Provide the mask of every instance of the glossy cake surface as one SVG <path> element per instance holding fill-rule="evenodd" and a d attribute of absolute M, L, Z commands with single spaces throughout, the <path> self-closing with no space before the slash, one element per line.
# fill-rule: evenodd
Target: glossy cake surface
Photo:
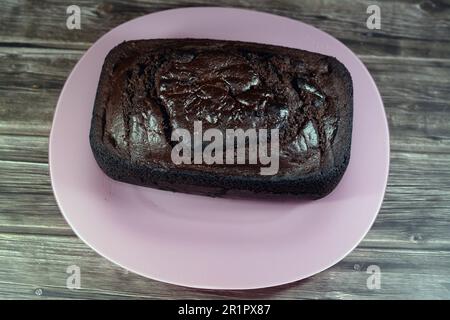
<path fill-rule="evenodd" d="M 212 195 L 267 194 L 286 194 L 309 198 L 318 198 L 327 194 L 337 185 L 347 166 L 350 154 L 353 98 L 351 77 L 343 65 L 334 58 L 295 49 L 259 44 L 232 41 L 180 39 L 172 40 L 159 39 L 125 42 L 113 49 L 105 59 L 94 108 L 90 139 L 95 158 L 105 173 L 116 180 L 163 189 Z M 174 164 L 170 157 L 174 143 L 170 138 L 174 130 L 182 128 L 192 131 L 194 121 L 201 121 L 204 130 L 215 128 L 223 132 L 227 129 L 277 129 L 279 133 L 279 170 L 275 176 L 263 176 L 259 174 L 260 166 L 252 164 Z"/>

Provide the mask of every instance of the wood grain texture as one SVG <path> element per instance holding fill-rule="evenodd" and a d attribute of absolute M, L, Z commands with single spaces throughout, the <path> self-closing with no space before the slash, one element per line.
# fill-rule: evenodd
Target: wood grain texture
<path fill-rule="evenodd" d="M 407 56 L 436 57 L 446 58 L 450 37 L 450 22 L 448 18 L 450 10 L 450 2 L 443 0 L 403 1 L 339 0 L 306 0 L 302 1 L 288 0 L 264 0 L 260 1 L 242 0 L 219 0 L 214 2 L 205 0 L 174 0 L 132 1 L 118 0 L 103 2 L 87 0 L 79 0 L 75 3 L 82 9 L 81 31 L 66 30 L 66 7 L 74 3 L 67 1 L 46 0 L 35 3 L 24 0 L 5 0 L 0 15 L 0 30 L 9 30 L 0 34 L 0 42 L 11 45 L 26 45 L 50 47 L 68 47 L 85 49 L 100 36 L 116 26 L 133 18 L 164 9 L 195 6 L 220 6 L 245 8 L 278 14 L 309 23 L 333 35 L 347 44 L 358 54 L 369 54 Z M 382 30 L 371 31 L 366 28 L 366 8 L 372 4 L 379 4 L 382 15 Z"/>
<path fill-rule="evenodd" d="M 76 1 L 82 10 L 82 30 L 67 30 L 65 8 L 73 2 L 46 0 L 41 2 L 4 0 L 0 17 L 0 298 L 49 299 L 104 299 L 249 298 L 306 299 L 329 298 L 333 299 L 428 298 L 450 299 L 450 32 L 450 1 L 438 0 L 365 1 L 307 0 L 248 1 L 220 0 L 214 4 L 255 9 L 283 15 L 309 23 L 337 37 L 358 54 L 374 77 L 384 101 L 391 135 L 391 168 L 386 196 L 380 213 L 371 230 L 357 249 L 337 265 L 309 279 L 280 287 L 246 291 L 222 291 L 196 290 L 160 283 L 129 273 L 96 254 L 76 237 L 61 215 L 51 189 L 48 168 L 48 140 L 53 114 L 60 91 L 69 73 L 83 53 L 99 36 L 115 26 L 132 18 L 158 10 L 183 6 L 208 5 L 208 1 L 118 1 L 98 2 L 87 0 Z M 370 31 L 365 26 L 367 5 L 380 4 L 382 12 L 382 30 Z M 80 266 L 82 274 L 82 290 L 66 289 L 66 268 L 73 264 Z M 380 266 L 382 273 L 382 289 L 368 290 L 366 268 L 373 264 Z"/>
<path fill-rule="evenodd" d="M 251 290 L 230 290 L 224 291 L 191 289 L 167 284 L 143 278 L 110 263 L 85 247 L 85 245 L 76 237 L 11 234 L 0 234 L 0 258 L 8 257 L 4 263 L 0 264 L 0 290 L 6 295 L 19 295 L 24 298 L 70 298 L 127 299 L 143 298 L 160 299 L 188 298 L 201 299 L 213 298 L 217 299 L 226 298 L 240 299 L 269 298 L 285 299 L 292 298 L 316 299 L 321 298 L 339 299 L 362 298 L 366 299 L 387 298 L 430 298 L 450 297 L 450 280 L 448 276 L 448 266 L 450 262 L 450 253 L 445 251 L 430 251 L 365 248 L 357 248 L 345 259 L 329 270 L 302 281 L 274 288 Z M 375 263 L 382 271 L 381 288 L 373 290 L 367 289 L 367 268 Z M 66 289 L 67 276 L 66 269 L 73 265 L 79 266 L 81 275 L 81 289 L 77 290 Z M 432 264 L 427 263 L 426 259 L 432 259 Z M 10 269 L 18 270 L 11 275 Z"/>

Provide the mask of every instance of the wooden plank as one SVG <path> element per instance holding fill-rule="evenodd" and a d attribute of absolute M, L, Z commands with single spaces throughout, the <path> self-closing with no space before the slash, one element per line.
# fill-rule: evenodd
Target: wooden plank
<path fill-rule="evenodd" d="M 236 6 L 280 14 L 312 24 L 337 37 L 358 54 L 374 76 L 385 103 L 391 134 L 391 169 L 387 192 L 381 211 L 373 227 L 362 243 L 348 257 L 332 268 L 304 281 L 269 289 L 242 291 L 221 291 L 197 290 L 164 284 L 129 273 L 99 256 L 77 238 L 64 220 L 56 204 L 49 181 L 47 159 L 47 144 L 54 108 L 65 79 L 83 52 L 102 34 L 121 23 L 150 12 L 193 4 L 189 0 L 165 1 L 159 0 L 130 2 L 123 0 L 112 0 L 107 4 L 81 0 L 76 3 L 82 10 L 82 30 L 69 31 L 65 26 L 67 4 L 49 0 L 33 3 L 23 0 L 5 0 L 0 13 L 0 149 L 0 284 L 0 298 L 49 299 L 81 298 L 86 299 L 175 298 L 273 298 L 277 299 L 296 298 L 312 299 L 323 298 L 345 299 L 356 298 L 370 299 L 383 298 L 450 298 L 450 217 L 450 186 L 448 182 L 450 171 L 450 58 L 450 3 L 446 1 L 379 1 L 361 0 L 355 1 L 307 0 L 300 2 L 290 0 L 258 1 L 219 0 L 216 5 Z M 366 9 L 369 4 L 381 5 L 382 30 L 372 31 L 365 27 Z M 80 265 L 82 274 L 82 290 L 70 290 L 65 287 L 67 265 Z M 373 264 L 380 266 L 382 273 L 381 290 L 368 290 L 366 268 Z M 205 0 L 199 0 L 194 5 L 211 5 Z"/>
<path fill-rule="evenodd" d="M 392 55 L 399 56 L 447 57 L 450 46 L 450 22 L 449 18 L 450 6 L 446 1 L 382 1 L 360 0 L 356 1 L 346 0 L 341 1 L 319 0 L 292 1 L 288 0 L 265 0 L 256 2 L 248 0 L 219 0 L 212 3 L 206 0 L 199 0 L 194 3 L 188 0 L 168 1 L 164 0 L 140 1 L 131 2 L 122 0 L 107 1 L 109 3 L 98 3 L 88 0 L 80 0 L 75 3 L 81 8 L 81 30 L 68 30 L 66 26 L 66 8 L 71 4 L 49 0 L 41 1 L 37 4 L 31 4 L 25 0 L 7 0 L 2 3 L 0 15 L 0 42 L 7 45 L 70 48 L 85 49 L 103 34 L 116 26 L 133 18 L 161 10 L 189 6 L 221 6 L 245 8 L 278 14 L 311 24 L 333 35 L 348 45 L 351 49 L 360 54 Z M 368 5 L 377 4 L 381 9 L 381 30 L 369 30 L 365 24 L 368 16 L 366 12 Z"/>
<path fill-rule="evenodd" d="M 450 95 L 450 60 L 446 59 L 405 59 L 385 57 L 381 58 L 373 56 L 361 56 L 362 59 L 375 79 L 381 94 L 384 100 L 388 101 L 401 99 L 406 102 L 422 103 L 431 101 L 435 102 L 448 103 L 448 98 Z"/>
<path fill-rule="evenodd" d="M 432 133 L 436 135 L 429 138 L 448 139 L 448 122 L 450 115 L 448 102 L 450 98 L 450 59 L 410 59 L 387 57 L 362 56 L 363 61 L 368 67 L 375 79 L 382 95 L 394 135 L 400 130 L 399 134 L 405 137 L 412 133 L 418 140 Z M 0 66 L 0 134 L 48 135 L 50 128 L 54 110 L 61 89 L 66 78 L 77 61 L 81 57 L 81 53 L 73 50 L 65 50 L 26 48 L 0 48 L 0 58 L 3 62 Z"/>
<path fill-rule="evenodd" d="M 35 136 L 29 135 L 25 136 L 21 135 L 11 135 L 0 135 L 0 160 L 15 161 L 21 161 L 41 163 L 48 163 L 48 137 L 44 136 Z"/>
<path fill-rule="evenodd" d="M 68 50 L 53 50 L 13 48 L 0 48 L 0 59 L 2 63 L 0 67 L 0 133 L 48 136 L 54 112 L 58 97 L 66 78 L 77 61 L 81 56 L 81 52 L 75 52 Z"/>
<path fill-rule="evenodd" d="M 143 278 L 121 268 L 100 257 L 86 247 L 77 237 L 0 234 L 0 298 L 15 297 L 30 299 L 56 298 L 60 299 L 75 298 L 116 298 L 120 299 L 133 298 L 189 298 L 193 299 L 210 298 L 226 298 L 239 299 L 243 298 L 304 299 L 330 298 L 337 299 L 361 298 L 365 299 L 388 298 L 435 298 L 450 297 L 450 272 L 448 268 L 450 261 L 450 251 L 440 251 L 400 250 L 357 249 L 335 266 L 306 280 L 274 288 L 244 291 L 240 290 L 227 291 L 197 290 L 171 285 Z M 66 288 L 67 268 L 72 265 L 80 266 L 81 278 L 81 290 L 71 290 Z M 369 276 L 366 272 L 369 265 L 377 265 L 381 271 L 381 289 L 369 290 L 366 284 Z"/>
<path fill-rule="evenodd" d="M 393 151 L 392 156 L 391 173 L 386 196 L 380 213 L 374 225 L 360 247 L 396 248 L 446 250 L 450 250 L 450 220 L 448 216 L 450 209 L 450 190 L 448 186 L 448 177 L 450 173 L 450 157 L 446 155 L 435 155 L 433 167 L 429 165 L 429 156 L 418 153 L 407 153 Z M 55 234 L 74 235 L 60 213 L 53 196 L 48 175 L 48 168 L 46 164 L 24 163 L 5 161 L 0 161 L 0 175 L 2 179 L 0 186 L 0 232 L 36 234 Z M 429 184 L 423 184 L 423 176 L 428 177 Z"/>

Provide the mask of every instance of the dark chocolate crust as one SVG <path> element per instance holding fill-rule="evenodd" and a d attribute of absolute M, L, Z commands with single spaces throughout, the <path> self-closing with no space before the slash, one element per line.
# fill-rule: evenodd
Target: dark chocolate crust
<path fill-rule="evenodd" d="M 330 193 L 340 181 L 349 162 L 352 130 L 353 92 L 351 76 L 345 67 L 335 58 L 301 50 L 269 45 L 244 42 L 200 39 L 156 39 L 124 42 L 111 50 L 105 59 L 96 96 L 89 139 L 95 159 L 102 170 L 110 177 L 119 181 L 166 190 L 217 196 L 255 196 L 280 195 L 314 199 L 320 198 Z M 170 141 L 171 131 L 176 128 L 184 128 L 192 131 L 193 120 L 201 120 L 207 127 L 223 129 L 227 128 L 276 128 L 280 130 L 280 170 L 275 176 L 258 175 L 259 165 L 238 165 L 174 164 L 169 156 L 174 143 Z"/>

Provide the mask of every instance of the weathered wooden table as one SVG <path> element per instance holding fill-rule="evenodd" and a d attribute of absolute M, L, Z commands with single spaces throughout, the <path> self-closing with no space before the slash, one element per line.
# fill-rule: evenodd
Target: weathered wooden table
<path fill-rule="evenodd" d="M 98 255 L 77 238 L 62 217 L 51 190 L 48 168 L 48 138 L 57 98 L 69 72 L 86 49 L 106 31 L 132 18 L 159 10 L 183 6 L 209 5 L 208 1 L 120 1 L 97 2 L 86 0 L 64 2 L 48 1 L 3 0 L 0 14 L 0 298 L 44 299 L 49 298 L 293 298 L 297 299 L 334 298 L 450 298 L 450 2 L 442 0 L 360 1 L 338 0 L 214 1 L 215 5 L 244 7 L 283 15 L 309 23 L 337 37 L 358 54 L 374 76 L 382 95 L 388 115 L 391 138 L 391 167 L 388 188 L 382 209 L 372 229 L 361 244 L 345 259 L 330 269 L 303 281 L 274 288 L 246 291 L 215 291 L 190 289 L 157 282 L 127 272 Z M 71 3 L 81 7 L 81 30 L 69 30 L 66 26 L 66 9 Z M 70 290 L 66 287 L 67 269 L 71 265 L 79 265 L 82 271 L 81 289 Z M 381 8 L 381 30 L 368 30 L 366 8 L 375 3 Z M 377 289 L 367 287 L 367 267 L 375 264 L 381 268 L 381 287 Z"/>

